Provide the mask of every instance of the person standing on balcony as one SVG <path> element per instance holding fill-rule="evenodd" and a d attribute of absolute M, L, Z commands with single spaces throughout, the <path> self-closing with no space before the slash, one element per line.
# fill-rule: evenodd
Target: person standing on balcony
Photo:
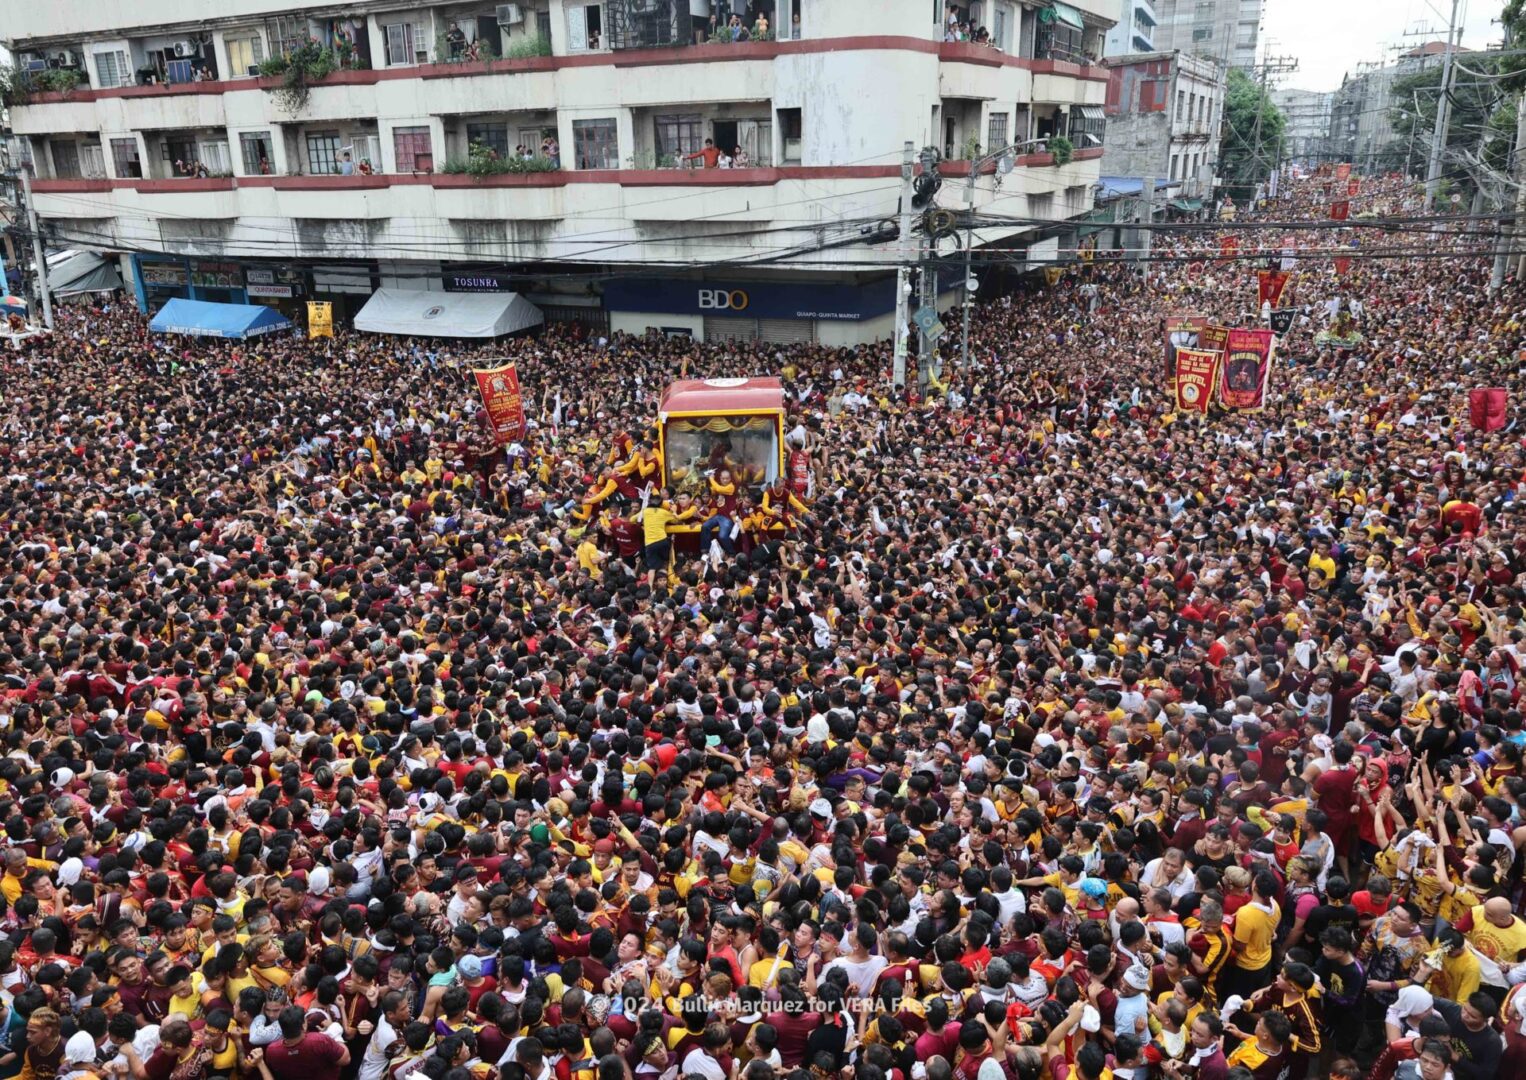
<path fill-rule="evenodd" d="M 467 43 L 465 35 L 455 20 L 451 20 L 445 36 L 450 58 L 459 59 L 464 55 Z"/>
<path fill-rule="evenodd" d="M 689 0 L 692 35 L 695 44 L 704 44 L 707 40 L 710 32 L 711 22 L 711 0 Z"/>
<path fill-rule="evenodd" d="M 704 169 L 718 168 L 722 153 L 711 138 L 707 138 L 702 149 L 685 156 L 684 161 L 702 159 Z"/>
<path fill-rule="evenodd" d="M 351 151 L 344 151 L 338 164 L 338 173 L 341 175 L 352 175 L 355 171 Z"/>

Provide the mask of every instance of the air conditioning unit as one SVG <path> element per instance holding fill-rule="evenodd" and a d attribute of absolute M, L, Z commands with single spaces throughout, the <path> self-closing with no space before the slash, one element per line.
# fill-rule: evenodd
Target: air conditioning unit
<path fill-rule="evenodd" d="M 65 68 L 77 66 L 73 54 L 67 51 L 60 51 L 50 58 L 54 66 L 60 68 Z"/>
<path fill-rule="evenodd" d="M 200 48 L 199 43 L 187 40 L 183 41 L 175 42 L 172 47 L 173 55 L 178 58 L 185 58 L 197 56 L 200 52 Z"/>
<path fill-rule="evenodd" d="M 524 11 L 518 3 L 497 4 L 496 11 L 496 20 L 499 26 L 510 26 L 519 25 L 524 22 Z"/>

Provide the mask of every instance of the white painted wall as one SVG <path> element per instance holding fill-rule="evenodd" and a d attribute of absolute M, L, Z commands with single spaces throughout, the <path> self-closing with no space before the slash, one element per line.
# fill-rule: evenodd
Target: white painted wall
<path fill-rule="evenodd" d="M 649 328 L 687 328 L 696 342 L 703 342 L 703 317 L 696 315 L 636 312 L 609 312 L 609 327 L 611 332 L 623 332 L 638 335 L 645 334 Z"/>

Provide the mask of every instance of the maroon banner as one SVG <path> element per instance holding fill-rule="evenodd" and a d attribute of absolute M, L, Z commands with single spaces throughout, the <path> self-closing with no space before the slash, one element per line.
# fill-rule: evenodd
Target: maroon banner
<path fill-rule="evenodd" d="M 1177 353 L 1180 348 L 1200 348 L 1200 335 L 1207 323 L 1206 317 L 1201 315 L 1183 315 L 1163 318 L 1162 322 L 1166 367 L 1166 378 L 1168 382 L 1175 379 L 1177 368 Z"/>
<path fill-rule="evenodd" d="M 1174 383 L 1176 406 L 1178 410 L 1207 414 L 1213 395 L 1220 353 L 1198 349 L 1182 348 L 1177 350 Z"/>
<path fill-rule="evenodd" d="M 1275 270 L 1259 270 L 1258 275 L 1258 295 L 1257 310 L 1269 303 L 1274 308 L 1280 305 L 1286 287 L 1290 278 L 1290 272 Z"/>
<path fill-rule="evenodd" d="M 1508 409 L 1508 391 L 1504 388 L 1477 388 L 1469 391 L 1469 417 L 1471 425 L 1474 429 L 1486 433 L 1502 429 L 1506 426 Z"/>
<path fill-rule="evenodd" d="M 1331 203 L 1330 210 L 1330 218 L 1333 220 L 1342 221 L 1347 220 L 1349 216 L 1350 204 L 1348 200 L 1339 200 Z"/>
<path fill-rule="evenodd" d="M 1220 325 L 1209 324 L 1204 326 L 1199 335 L 1199 343 L 1198 347 L 1206 351 L 1223 353 L 1226 347 L 1229 331 L 1227 327 Z"/>
<path fill-rule="evenodd" d="M 521 392 L 515 364 L 511 362 L 500 367 L 489 369 L 473 369 L 472 374 L 476 380 L 485 411 L 487 425 L 497 445 L 508 445 L 522 438 L 525 431 L 525 417 Z"/>
<path fill-rule="evenodd" d="M 1274 336 L 1270 329 L 1253 329 L 1235 328 L 1228 331 L 1224 359 L 1219 371 L 1219 402 L 1224 408 L 1235 411 L 1259 411 L 1264 407 L 1272 359 Z"/>
<path fill-rule="evenodd" d="M 1344 276 L 1349 272 L 1352 262 L 1352 258 L 1348 256 L 1337 256 L 1334 260 L 1334 266 L 1338 276 Z"/>

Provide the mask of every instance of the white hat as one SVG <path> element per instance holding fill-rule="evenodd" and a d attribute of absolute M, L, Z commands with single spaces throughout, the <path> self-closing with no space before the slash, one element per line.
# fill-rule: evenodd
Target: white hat
<path fill-rule="evenodd" d="M 808 808 L 810 814 L 821 817 L 830 817 L 832 812 L 831 804 L 825 798 L 818 798 L 811 802 Z"/>
<path fill-rule="evenodd" d="M 67 1063 L 87 1063 L 96 1061 L 97 1051 L 94 1037 L 84 1031 L 78 1031 L 65 1043 L 64 1058 Z"/>
<path fill-rule="evenodd" d="M 1134 989 L 1143 991 L 1149 988 L 1151 977 L 1150 971 L 1140 964 L 1133 964 L 1125 972 L 1123 977 L 1125 982 Z"/>
<path fill-rule="evenodd" d="M 1401 1018 L 1410 1018 L 1420 1016 L 1430 1012 L 1434 1005 L 1434 996 L 1422 986 L 1410 985 L 1400 990 L 1393 1008 L 1396 1015 Z"/>
<path fill-rule="evenodd" d="M 58 884 L 62 887 L 68 887 L 78 882 L 82 874 L 84 867 L 81 859 L 77 857 L 70 857 L 62 862 L 58 871 Z"/>

